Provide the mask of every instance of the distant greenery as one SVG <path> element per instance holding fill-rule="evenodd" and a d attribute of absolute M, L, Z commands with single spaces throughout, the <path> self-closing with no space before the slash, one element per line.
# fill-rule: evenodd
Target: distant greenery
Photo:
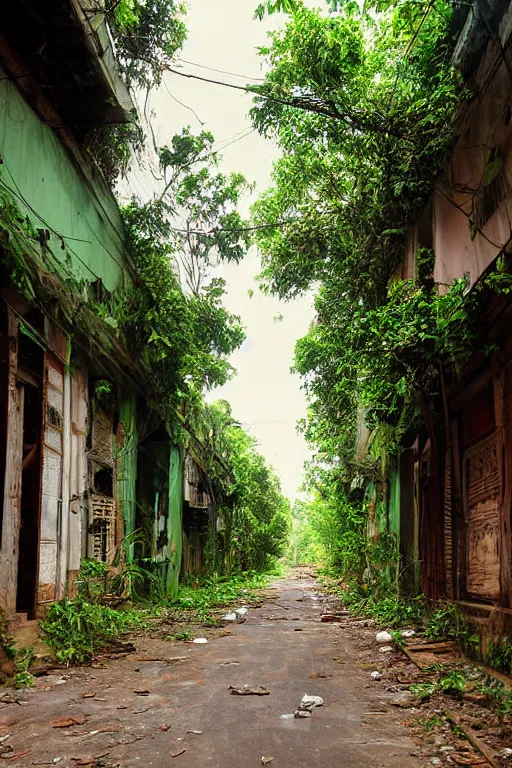
<path fill-rule="evenodd" d="M 288 500 L 282 493 L 278 477 L 257 449 L 256 442 L 233 418 L 229 404 L 225 401 L 206 403 L 200 400 L 185 413 L 188 426 L 195 439 L 190 440 L 189 448 L 204 469 L 209 479 L 211 490 L 218 503 L 219 526 L 217 532 L 211 534 L 209 545 L 209 567 L 211 572 L 234 574 L 247 571 L 267 571 L 285 551 L 291 523 L 290 505 Z"/>

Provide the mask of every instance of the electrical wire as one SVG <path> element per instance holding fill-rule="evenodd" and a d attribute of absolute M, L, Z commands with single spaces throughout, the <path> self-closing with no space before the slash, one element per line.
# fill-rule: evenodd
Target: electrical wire
<path fill-rule="evenodd" d="M 180 62 L 194 66 L 211 71 L 236 77 L 247 80 L 252 80 L 260 82 L 264 82 L 266 80 L 263 78 L 258 78 L 256 77 L 243 75 L 224 70 L 211 67 L 193 62 L 180 58 Z"/>

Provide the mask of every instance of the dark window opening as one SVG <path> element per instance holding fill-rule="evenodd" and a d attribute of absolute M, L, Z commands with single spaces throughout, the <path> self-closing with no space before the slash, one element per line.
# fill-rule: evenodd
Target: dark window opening
<path fill-rule="evenodd" d="M 95 472 L 93 480 L 94 491 L 103 496 L 113 497 L 113 470 L 106 468 Z"/>

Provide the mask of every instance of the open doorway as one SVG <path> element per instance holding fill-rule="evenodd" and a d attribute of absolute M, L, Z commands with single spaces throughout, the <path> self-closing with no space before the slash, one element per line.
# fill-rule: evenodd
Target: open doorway
<path fill-rule="evenodd" d="M 36 604 L 39 543 L 41 480 L 41 442 L 42 420 L 42 388 L 43 352 L 34 343 L 21 337 L 19 348 L 19 362 L 18 377 L 23 389 L 23 447 L 19 543 L 16 612 L 27 613 L 29 618 L 34 618 Z"/>

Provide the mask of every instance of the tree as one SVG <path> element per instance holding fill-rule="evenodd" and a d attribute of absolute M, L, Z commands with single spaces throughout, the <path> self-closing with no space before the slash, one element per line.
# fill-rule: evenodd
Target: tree
<path fill-rule="evenodd" d="M 356 3 L 339 4 L 335 13 L 312 10 L 297 2 L 284 29 L 271 34 L 269 46 L 261 50 L 269 69 L 251 113 L 255 127 L 278 144 L 283 156 L 274 164 L 272 186 L 257 200 L 252 212 L 263 263 L 261 278 L 264 289 L 287 299 L 315 287 L 316 319 L 306 337 L 297 343 L 295 364 L 310 400 L 309 417 L 303 428 L 318 452 L 318 461 L 336 462 L 338 475 L 351 484 L 358 413 L 364 412 L 371 425 L 390 423 L 404 431 L 416 418 L 416 393 L 432 380 L 436 356 L 454 367 L 468 351 L 473 337 L 460 287 L 448 298 L 439 301 L 428 268 L 419 281 L 389 289 L 403 254 L 406 233 L 423 208 L 454 136 L 453 114 L 461 95 L 459 79 L 449 63 L 453 45 L 449 25 L 451 10 L 449 3 L 411 3 L 401 1 L 367 4 L 362 11 Z M 449 336 L 457 330 L 459 343 L 449 344 Z M 444 327 L 437 323 L 438 314 L 443 316 Z"/>
<path fill-rule="evenodd" d="M 227 177 L 218 171 L 218 156 L 212 151 L 213 137 L 206 131 L 195 137 L 186 129 L 172 139 L 171 146 L 160 148 L 159 155 L 166 182 L 163 191 L 148 202 L 142 203 L 134 198 L 123 210 L 127 240 L 140 281 L 119 298 L 115 308 L 128 345 L 141 360 L 153 398 L 167 413 L 169 421 L 173 421 L 189 395 L 195 397 L 194 392 L 222 385 L 234 373 L 227 357 L 243 342 L 245 335 L 239 318 L 224 307 L 225 282 L 211 273 L 220 260 L 240 261 L 249 245 L 248 234 L 225 231 L 231 228 L 243 229 L 243 221 L 236 207 L 247 184 L 240 174 Z"/>

